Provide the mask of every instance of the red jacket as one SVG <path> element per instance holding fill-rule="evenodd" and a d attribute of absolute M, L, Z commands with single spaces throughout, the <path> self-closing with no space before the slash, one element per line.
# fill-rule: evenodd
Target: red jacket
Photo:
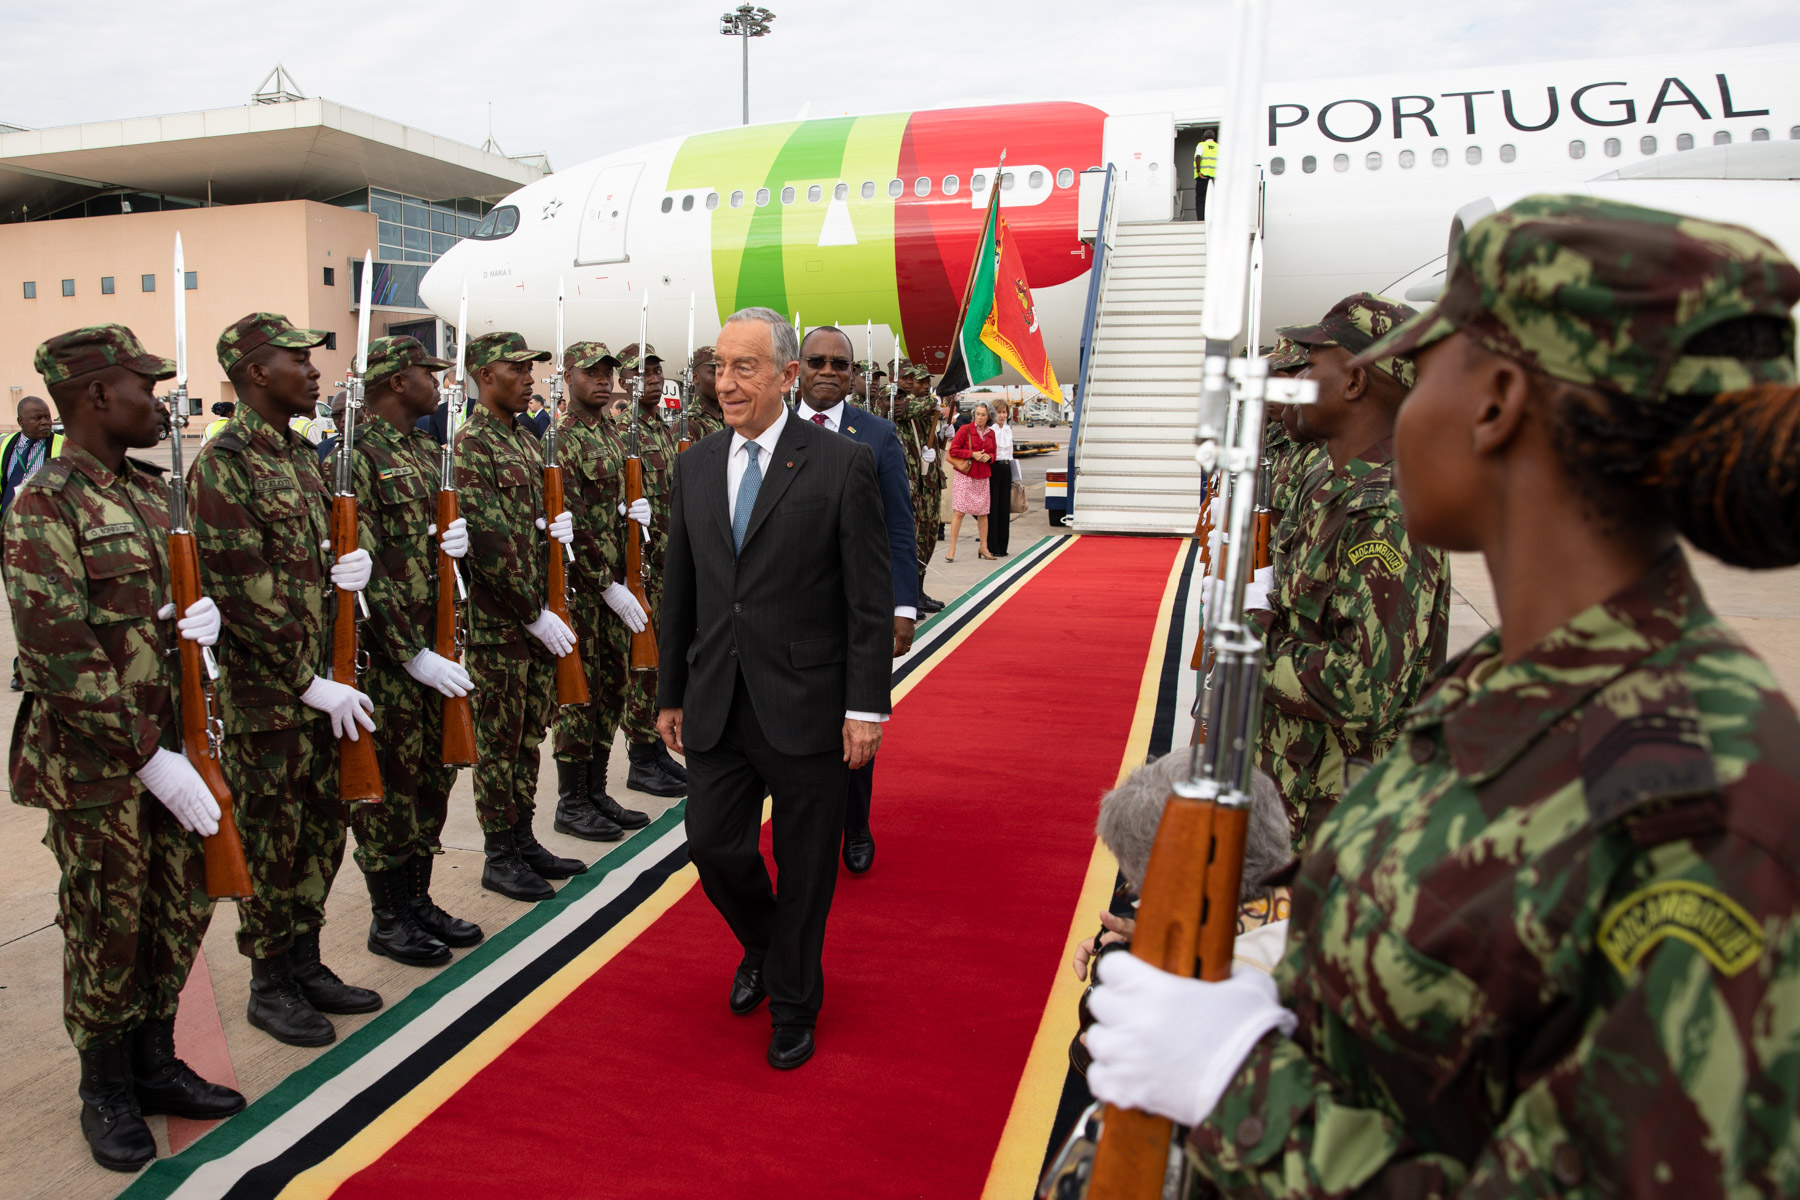
<path fill-rule="evenodd" d="M 979 430 L 972 421 L 957 431 L 949 451 L 950 456 L 971 458 L 971 470 L 967 473 L 971 479 L 987 479 L 991 473 L 992 456 L 997 452 L 995 437 L 991 429 Z M 978 451 L 989 455 L 988 461 L 973 460 L 971 455 Z"/>

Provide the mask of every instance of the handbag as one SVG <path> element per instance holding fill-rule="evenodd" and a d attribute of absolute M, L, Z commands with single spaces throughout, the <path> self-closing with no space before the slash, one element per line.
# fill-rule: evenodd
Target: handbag
<path fill-rule="evenodd" d="M 1025 486 L 1020 482 L 1016 480 L 1011 484 L 1010 511 L 1012 515 L 1022 515 L 1028 512 L 1029 508 Z"/>
<path fill-rule="evenodd" d="M 953 469 L 960 474 L 969 474 L 972 469 L 973 460 L 969 457 L 962 457 L 951 455 L 948 460 Z"/>

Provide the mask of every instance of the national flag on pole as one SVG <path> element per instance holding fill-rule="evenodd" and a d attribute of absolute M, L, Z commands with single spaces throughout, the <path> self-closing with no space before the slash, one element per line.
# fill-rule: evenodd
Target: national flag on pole
<path fill-rule="evenodd" d="M 1049 399 L 1059 404 L 1063 399 L 1045 348 L 1022 259 L 999 212 L 1000 174 L 997 170 L 961 320 L 956 327 L 951 356 L 936 392 L 946 397 L 999 375 L 1003 359 Z"/>

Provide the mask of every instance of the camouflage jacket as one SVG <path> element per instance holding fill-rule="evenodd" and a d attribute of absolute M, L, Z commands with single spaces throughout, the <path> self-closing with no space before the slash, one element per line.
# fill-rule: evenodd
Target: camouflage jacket
<path fill-rule="evenodd" d="M 925 467 L 922 457 L 922 449 L 926 445 L 916 405 L 909 400 L 896 397 L 892 419 L 903 450 L 909 481 L 915 500 L 915 507 L 924 487 Z"/>
<path fill-rule="evenodd" d="M 178 706 L 173 624 L 154 615 L 170 596 L 167 545 L 169 521 L 161 467 L 128 458 L 118 475 L 71 441 L 19 488 L 5 518 L 5 575 L 25 693 L 13 732 L 10 757 L 11 798 L 20 805 L 61 810 L 125 802 L 137 786 L 132 776 L 162 744 L 175 749 Z"/>
<path fill-rule="evenodd" d="M 575 561 L 569 568 L 575 603 L 587 608 L 601 604 L 601 594 L 611 583 L 622 578 L 622 533 L 625 519 L 617 512 L 623 496 L 624 446 L 618 424 L 604 416 L 591 420 L 577 415 L 573 407 L 559 424 L 559 458 L 564 474 L 566 500 L 573 516 Z"/>
<path fill-rule="evenodd" d="M 721 416 L 715 416 L 705 410 L 697 399 L 690 409 L 688 420 L 688 441 L 694 443 L 709 435 L 729 428 Z"/>
<path fill-rule="evenodd" d="M 360 625 L 361 645 L 375 658 L 397 667 L 434 645 L 439 584 L 437 539 L 428 532 L 435 522 L 441 472 L 438 445 L 430 434 L 415 427 L 403 430 L 375 415 L 358 422 L 353 468 L 358 507 L 358 543 L 371 554 L 377 565 L 364 592 L 369 615 Z"/>
<path fill-rule="evenodd" d="M 1682 555 L 1674 550 L 1644 578 L 1561 626 L 1516 662 L 1504 664 L 1496 632 L 1463 654 L 1407 719 L 1403 746 L 1374 768 L 1328 817 L 1294 887 L 1290 933 L 1277 978 L 1283 1002 L 1299 1016 L 1292 1040 L 1270 1035 L 1254 1049 L 1218 1107 L 1189 1140 L 1201 1168 L 1230 1197 L 1658 1195 L 1686 1198 L 1796 1195 L 1800 1179 L 1800 822 L 1800 722 L 1768 670 L 1709 610 Z"/>
<path fill-rule="evenodd" d="M 1431 670 L 1443 661 L 1448 636 L 1449 572 L 1443 553 L 1409 540 L 1392 483 L 1392 443 L 1384 440 L 1349 462 L 1310 498 L 1282 568 L 1276 570 L 1266 637 L 1267 677 L 1261 732 L 1260 766 L 1275 779 L 1294 819 L 1297 851 L 1330 802 L 1343 793 L 1354 761 L 1373 762 L 1394 742 L 1402 715 L 1419 698 Z"/>
<path fill-rule="evenodd" d="M 470 545 L 462 564 L 470 594 L 470 644 L 498 644 L 525 638 L 524 625 L 537 619 L 546 606 L 547 576 L 546 532 L 535 524 L 544 514 L 542 447 L 538 439 L 509 420 L 503 422 L 483 405 L 477 405 L 457 434 L 455 458 L 461 515 L 467 522 Z"/>
<path fill-rule="evenodd" d="M 639 451 L 643 465 L 644 493 L 652 508 L 651 537 L 645 549 L 652 587 L 659 586 L 666 549 L 674 464 L 678 452 L 675 436 L 657 412 L 647 414 L 635 407 L 626 414 L 627 421 L 635 415 L 639 440 Z M 619 431 L 621 443 L 625 443 L 626 427 L 621 424 Z"/>
<path fill-rule="evenodd" d="M 220 608 L 225 626 L 219 645 L 221 703 L 227 734 L 295 728 L 322 716 L 304 707 L 298 698 L 317 674 L 329 674 L 330 619 L 335 612 L 336 595 L 329 583 L 330 490 L 316 450 L 301 434 L 266 423 L 248 404 L 240 403 L 223 431 L 204 445 L 192 468 L 191 504 L 204 588 Z"/>

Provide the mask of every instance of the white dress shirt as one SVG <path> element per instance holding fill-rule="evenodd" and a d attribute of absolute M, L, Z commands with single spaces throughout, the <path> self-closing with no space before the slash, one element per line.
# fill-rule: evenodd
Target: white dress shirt
<path fill-rule="evenodd" d="M 991 427 L 996 440 L 996 461 L 1009 462 L 1013 460 L 1013 435 L 1010 423 Z"/>
<path fill-rule="evenodd" d="M 759 448 L 758 459 L 766 486 L 770 475 L 770 466 L 782 431 L 791 414 L 784 403 L 777 418 L 762 433 L 753 439 L 748 439 L 734 429 L 727 461 L 727 491 L 729 516 L 734 524 L 739 490 L 749 464 L 749 455 L 745 448 L 753 440 Z M 886 714 L 846 710 L 845 718 L 881 724 L 889 719 Z M 841 416 L 842 404 L 835 411 Z"/>
<path fill-rule="evenodd" d="M 847 406 L 847 401 L 841 399 L 835 406 L 822 412 L 824 419 L 823 427 L 835 432 L 842 433 L 842 424 Z M 916 606 L 896 605 L 894 611 L 896 617 L 916 621 L 918 616 Z M 817 424 L 814 417 L 818 410 L 813 409 L 807 402 L 802 401 L 795 414 L 811 423 Z"/>

